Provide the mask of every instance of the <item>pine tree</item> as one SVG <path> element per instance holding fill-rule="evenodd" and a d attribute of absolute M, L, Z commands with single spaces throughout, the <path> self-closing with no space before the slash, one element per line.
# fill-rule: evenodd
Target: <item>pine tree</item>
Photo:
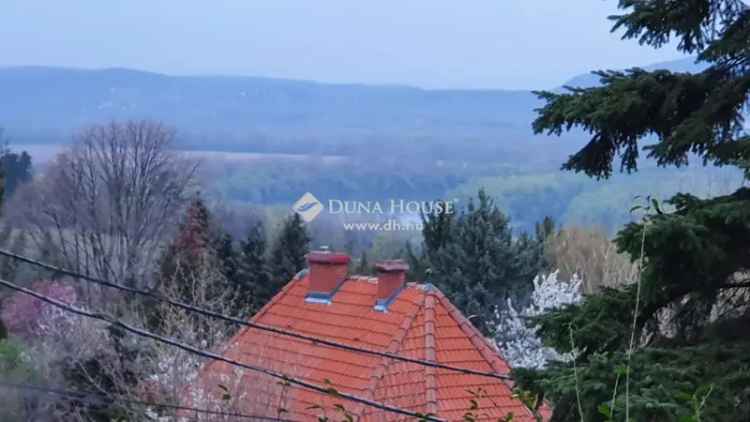
<path fill-rule="evenodd" d="M 4 137 L 2 128 L 0 128 L 0 172 L 3 183 L 4 193 L 10 196 L 20 184 L 31 181 L 32 177 L 32 164 L 31 157 L 28 152 L 23 151 L 19 154 L 10 150 L 7 145 L 7 141 Z"/>
<path fill-rule="evenodd" d="M 281 287 L 287 283 L 300 271 L 306 266 L 305 256 L 308 252 L 310 239 L 303 222 L 299 215 L 295 213 L 284 221 L 283 225 L 277 239 L 273 245 L 270 256 L 270 268 L 274 285 L 274 292 L 278 291 Z"/>
<path fill-rule="evenodd" d="M 477 201 L 471 200 L 466 209 L 457 215 L 437 212 L 423 217 L 423 223 L 426 254 L 430 267 L 428 277 L 430 282 L 438 286 L 475 325 L 487 335 L 492 335 L 495 325 L 496 309 L 504 307 L 509 298 L 525 307 L 533 287 L 532 281 L 541 268 L 540 256 L 537 246 L 530 237 L 523 235 L 518 241 L 513 238 L 508 218 L 495 206 L 494 201 L 481 189 Z"/>
<path fill-rule="evenodd" d="M 238 258 L 233 239 L 231 235 L 220 228 L 214 226 L 213 231 L 213 247 L 217 259 L 221 265 L 222 273 L 226 279 L 232 282 L 236 281 L 238 268 Z"/>
<path fill-rule="evenodd" d="M 554 421 L 634 420 L 705 420 L 744 421 L 750 413 L 750 365 L 750 335 L 746 328 L 750 317 L 747 275 L 750 268 L 750 189 L 742 188 L 730 195 L 705 200 L 681 193 L 670 200 L 671 212 L 655 201 L 648 204 L 644 221 L 627 225 L 615 239 L 620 250 L 637 259 L 643 250 L 641 282 L 621 289 L 607 289 L 577 305 L 555 312 L 541 320 L 541 334 L 560 351 L 571 351 L 573 343 L 579 352 L 575 371 L 568 365 L 554 365 L 544 373 L 522 372 L 516 374 L 521 386 L 543 392 L 555 403 Z M 750 138 L 742 123 L 750 89 L 750 10 L 742 1 L 724 0 L 647 1 L 621 0 L 618 5 L 627 12 L 613 18 L 614 30 L 625 29 L 624 37 L 658 48 L 675 38 L 681 51 L 695 55 L 707 68 L 694 74 L 634 69 L 622 72 L 600 71 L 601 86 L 583 89 L 571 88 L 565 93 L 539 92 L 545 102 L 534 125 L 535 131 L 558 134 L 577 126 L 592 135 L 589 143 L 562 166 L 598 178 L 611 176 L 616 158 L 624 171 L 636 171 L 641 147 L 661 166 L 683 166 L 693 153 L 706 164 L 735 165 L 747 171 L 750 160 Z M 636 341 L 633 355 L 626 353 L 633 337 Z"/>
<path fill-rule="evenodd" d="M 167 247 L 161 259 L 157 282 L 161 288 L 170 289 L 174 286 L 181 295 L 183 300 L 190 301 L 190 283 L 197 279 L 206 266 L 216 266 L 220 271 L 222 278 L 228 282 L 232 281 L 236 278 L 237 262 L 231 236 L 223 232 L 219 227 L 215 226 L 208 208 L 200 197 L 196 197 L 189 206 L 175 238 Z M 227 289 L 227 285 L 216 286 L 216 295 L 222 293 L 217 289 Z"/>
<path fill-rule="evenodd" d="M 415 251 L 411 243 L 407 241 L 402 253 L 402 257 L 405 259 L 409 266 L 409 270 L 407 274 L 407 280 L 413 282 L 424 282 L 428 281 L 428 274 L 429 264 L 424 247 L 421 247 L 419 251 Z"/>
<path fill-rule="evenodd" d="M 200 197 L 194 199 L 188 208 L 175 238 L 162 255 L 158 280 L 159 284 L 168 283 L 178 283 L 182 280 L 189 278 L 196 270 L 196 266 L 205 260 L 208 255 L 212 253 L 211 248 L 211 239 L 209 227 L 209 211 Z"/>
<path fill-rule="evenodd" d="M 182 302 L 208 308 L 225 313 L 238 310 L 237 279 L 237 261 L 233 247 L 232 238 L 215 225 L 210 212 L 201 198 L 197 196 L 187 209 L 183 220 L 174 239 L 166 248 L 161 258 L 155 288 L 160 293 Z M 150 329 L 165 334 L 171 333 L 161 331 L 168 328 L 162 320 L 162 308 L 148 298 L 143 303 Z M 200 328 L 199 332 L 207 334 L 207 340 L 211 338 L 209 321 L 199 315 L 188 315 L 191 324 Z"/>
<path fill-rule="evenodd" d="M 13 194 L 19 185 L 31 181 L 32 177 L 32 168 L 31 157 L 25 150 L 19 154 L 6 149 L 0 155 L 0 166 L 3 170 L 5 185 L 5 191 L 9 197 Z"/>
<path fill-rule="evenodd" d="M 556 234 L 556 226 L 555 221 L 550 217 L 548 216 L 543 219 L 543 221 L 535 225 L 535 232 L 537 241 L 542 243 L 548 240 L 552 235 Z"/>
<path fill-rule="evenodd" d="M 368 261 L 367 254 L 365 251 L 362 251 L 360 259 L 357 268 L 356 273 L 362 275 L 366 275 L 371 273 L 371 268 Z"/>
<path fill-rule="evenodd" d="M 266 241 L 263 223 L 257 222 L 249 231 L 245 240 L 241 241 L 236 280 L 237 280 L 239 299 L 238 303 L 241 308 L 245 308 L 251 315 L 256 313 L 263 305 L 269 301 L 276 292 L 277 286 L 273 283 L 266 256 Z"/>

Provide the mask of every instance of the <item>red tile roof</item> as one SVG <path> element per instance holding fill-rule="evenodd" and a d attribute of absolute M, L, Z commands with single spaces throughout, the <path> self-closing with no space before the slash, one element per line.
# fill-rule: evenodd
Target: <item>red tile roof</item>
<path fill-rule="evenodd" d="M 373 310 L 377 289 L 376 278 L 350 277 L 341 286 L 329 304 L 304 302 L 310 281 L 305 277 L 291 282 L 252 318 L 255 322 L 355 346 L 481 371 L 492 371 L 502 374 L 509 373 L 509 367 L 490 344 L 438 289 L 430 285 L 408 284 L 389 306 L 387 313 Z M 511 386 L 500 380 L 348 351 L 246 327 L 232 338 L 223 354 L 229 358 L 279 371 L 291 376 L 322 385 L 328 384 L 337 390 L 420 413 L 431 413 L 447 420 L 461 420 L 470 407 L 472 398 L 478 401 L 479 409 L 473 412 L 481 419 L 494 420 L 512 413 L 515 421 L 536 421 L 531 411 L 512 395 Z M 365 421 L 403 420 L 403 417 L 312 391 L 284 386 L 272 379 L 236 369 L 220 362 L 210 362 L 202 368 L 193 391 L 193 404 L 198 391 L 206 392 L 205 397 L 214 398 L 222 393 L 217 384 L 225 385 L 233 397 L 226 402 L 236 411 L 301 420 L 313 420 L 324 411 L 309 408 L 314 405 L 323 406 L 328 416 L 334 416 L 334 405 L 339 404 Z"/>

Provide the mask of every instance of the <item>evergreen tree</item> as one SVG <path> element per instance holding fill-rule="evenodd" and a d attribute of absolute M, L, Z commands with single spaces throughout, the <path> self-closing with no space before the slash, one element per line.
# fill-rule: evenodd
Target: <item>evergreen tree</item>
<path fill-rule="evenodd" d="M 263 223 L 259 222 L 250 229 L 245 240 L 240 242 L 240 251 L 239 255 L 236 280 L 238 285 L 239 303 L 240 308 L 245 308 L 251 315 L 256 313 L 263 305 L 269 301 L 276 292 L 277 287 L 273 282 L 268 266 L 266 255 L 266 241 Z"/>
<path fill-rule="evenodd" d="M 188 291 L 190 284 L 200 277 L 199 275 L 206 266 L 217 266 L 226 282 L 235 281 L 237 270 L 237 260 L 233 246 L 232 238 L 218 227 L 214 225 L 210 212 L 201 198 L 197 196 L 188 207 L 185 217 L 178 230 L 176 237 L 166 249 L 162 257 L 157 281 L 162 288 L 167 288 L 165 282 L 176 286 L 181 295 L 182 299 L 188 301 L 192 300 Z M 230 286 L 222 285 L 215 289 L 226 289 Z M 222 292 L 215 290 L 217 295 Z"/>
<path fill-rule="evenodd" d="M 547 216 L 540 222 L 535 225 L 535 232 L 537 241 L 543 243 L 548 240 L 551 236 L 556 234 L 556 225 L 554 221 L 551 217 Z"/>
<path fill-rule="evenodd" d="M 162 255 L 157 280 L 156 291 L 182 302 L 213 309 L 218 312 L 236 311 L 238 307 L 239 293 L 237 283 L 237 258 L 234 251 L 231 238 L 214 225 L 210 212 L 200 197 L 196 197 L 187 209 L 185 216 L 174 239 L 167 247 Z M 169 328 L 162 320 L 162 309 L 147 298 L 143 303 L 148 319 L 149 329 L 169 335 L 172 333 L 161 331 Z M 199 332 L 206 334 L 206 341 L 211 339 L 209 321 L 201 316 L 192 314 L 188 316 L 195 327 L 200 327 Z"/>
<path fill-rule="evenodd" d="M 25 183 L 31 181 L 32 177 L 32 166 L 31 157 L 25 150 L 20 153 L 12 152 L 7 145 L 8 143 L 3 134 L 3 129 L 0 127 L 0 178 L 4 183 L 4 193 L 10 196 L 21 183 Z M 3 193 L 0 193 L 1 198 Z"/>
<path fill-rule="evenodd" d="M 371 268 L 368 261 L 367 254 L 365 251 L 363 251 L 360 258 L 356 272 L 357 274 L 364 275 L 371 274 Z"/>
<path fill-rule="evenodd" d="M 429 264 L 424 247 L 420 248 L 420 251 L 415 251 L 411 243 L 412 242 L 407 242 L 402 252 L 402 256 L 409 265 L 409 270 L 407 274 L 407 280 L 413 282 L 425 282 L 428 277 Z"/>
<path fill-rule="evenodd" d="M 422 215 L 423 228 L 422 232 L 426 251 L 436 251 L 441 249 L 450 241 L 453 227 L 455 214 L 451 212 L 438 212 L 436 211 L 426 215 Z M 435 210 L 440 209 L 447 210 L 449 207 L 435 207 Z"/>
<path fill-rule="evenodd" d="M 309 249 L 310 238 L 305 228 L 304 223 L 297 213 L 295 213 L 285 220 L 271 251 L 270 258 L 270 268 L 274 285 L 274 292 L 278 291 L 281 287 L 287 283 L 300 271 L 306 267 L 305 255 L 308 253 Z"/>
<path fill-rule="evenodd" d="M 674 211 L 666 212 L 658 202 L 649 203 L 644 221 L 627 225 L 615 239 L 620 250 L 642 260 L 643 269 L 639 283 L 620 289 L 607 289 L 581 303 L 553 313 L 541 319 L 541 334 L 560 351 L 579 351 L 575 369 L 560 363 L 541 373 L 522 371 L 516 374 L 521 386 L 546 393 L 555 405 L 554 421 L 638 420 L 704 420 L 745 421 L 750 413 L 750 332 L 746 329 L 750 316 L 747 275 L 750 265 L 750 189 L 742 188 L 733 194 L 706 200 L 682 193 L 668 201 Z M 657 48 L 676 38 L 680 51 L 695 55 L 707 68 L 696 74 L 636 70 L 598 72 L 602 86 L 583 89 L 571 88 L 565 93 L 539 92 L 545 102 L 534 125 L 535 131 L 559 134 L 576 126 L 592 134 L 590 142 L 564 164 L 562 168 L 598 177 L 610 177 L 615 159 L 619 157 L 621 170 L 636 172 L 641 145 L 660 166 L 685 166 L 693 153 L 705 163 L 738 166 L 747 170 L 750 159 L 750 138 L 742 123 L 750 89 L 750 10 L 742 1 L 724 0 L 647 1 L 621 0 L 622 15 L 614 16 L 614 29 L 625 29 L 625 37 Z"/>
<path fill-rule="evenodd" d="M 5 191 L 9 197 L 13 193 L 20 184 L 31 181 L 32 177 L 32 166 L 31 157 L 25 150 L 19 154 L 5 149 L 0 155 L 0 167 L 3 169 L 5 185 Z"/>
<path fill-rule="evenodd" d="M 214 227 L 213 230 L 214 243 L 213 248 L 222 269 L 222 273 L 226 279 L 233 282 L 237 280 L 238 264 L 238 257 L 234 246 L 234 242 L 232 236 L 218 227 Z"/>
<path fill-rule="evenodd" d="M 158 280 L 160 284 L 167 283 L 178 283 L 182 280 L 189 278 L 196 270 L 198 265 L 211 254 L 211 239 L 209 227 L 209 211 L 200 197 L 194 199 L 188 208 L 185 217 L 178 230 L 177 236 L 167 248 L 162 256 Z"/>
<path fill-rule="evenodd" d="M 492 335 L 495 326 L 496 308 L 505 306 L 509 298 L 523 306 L 527 303 L 533 286 L 532 281 L 540 269 L 541 255 L 537 252 L 538 246 L 530 237 L 524 235 L 517 240 L 513 239 L 508 219 L 497 207 L 484 191 L 480 189 L 477 201 L 471 200 L 466 209 L 457 215 L 437 212 L 424 216 L 424 234 L 426 254 L 430 265 L 428 280 L 439 287 L 465 315 L 471 317 L 474 324 L 487 335 Z"/>

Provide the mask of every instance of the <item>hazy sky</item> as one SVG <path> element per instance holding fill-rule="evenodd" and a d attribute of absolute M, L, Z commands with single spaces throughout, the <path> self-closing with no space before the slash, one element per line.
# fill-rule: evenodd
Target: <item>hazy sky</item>
<path fill-rule="evenodd" d="M 308 79 L 323 81 L 404 84 L 426 87 L 475 88 L 547 88 L 557 86 L 570 77 L 597 68 L 616 68 L 649 64 L 681 57 L 672 47 L 656 51 L 632 41 L 619 41 L 619 35 L 608 33 L 611 25 L 605 18 L 616 11 L 617 0 L 200 0 L 0 0 L 0 65 L 49 65 L 92 68 L 109 67 L 128 67 L 174 74 L 233 74 Z"/>

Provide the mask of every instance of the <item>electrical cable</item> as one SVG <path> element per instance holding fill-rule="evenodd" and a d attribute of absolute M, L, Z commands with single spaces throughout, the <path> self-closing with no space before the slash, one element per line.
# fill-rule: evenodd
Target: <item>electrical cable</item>
<path fill-rule="evenodd" d="M 270 376 L 281 380 L 285 382 L 331 396 L 340 398 L 389 412 L 417 418 L 424 421 L 433 421 L 442 422 L 442 419 L 432 416 L 406 410 L 374 401 L 354 395 L 337 391 L 331 387 L 323 387 L 319 385 L 298 379 L 276 371 L 239 362 L 221 355 L 199 349 L 187 344 L 133 326 L 101 313 L 94 313 L 83 310 L 34 291 L 17 285 L 11 282 L 0 279 L 0 284 L 13 290 L 29 295 L 66 311 L 82 316 L 103 321 L 120 328 L 135 335 L 151 339 L 183 350 L 192 354 Z"/>
<path fill-rule="evenodd" d="M 443 364 L 437 362 L 403 356 L 393 353 L 385 352 L 353 346 L 313 336 L 303 334 L 236 318 L 168 298 L 153 292 L 126 286 L 113 282 L 82 274 L 10 252 L 6 250 L 0 249 L 0 255 L 21 261 L 51 271 L 129 293 L 149 297 L 178 308 L 227 322 L 310 342 L 352 352 L 372 355 L 434 368 L 448 370 L 469 375 L 474 375 L 502 380 L 512 380 L 512 376 L 491 372 L 480 371 Z"/>

